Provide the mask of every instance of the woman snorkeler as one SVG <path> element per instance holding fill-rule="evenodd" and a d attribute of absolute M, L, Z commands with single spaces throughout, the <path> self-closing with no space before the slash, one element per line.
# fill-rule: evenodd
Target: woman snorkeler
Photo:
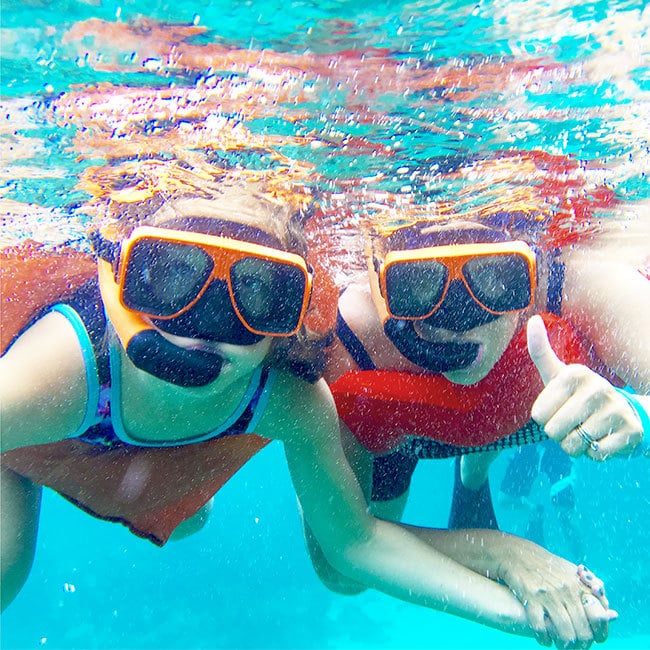
<path fill-rule="evenodd" d="M 451 528 L 493 528 L 497 527 L 486 481 L 489 464 L 499 449 L 551 437 L 571 456 L 586 454 L 598 460 L 630 453 L 641 441 L 648 422 L 647 397 L 627 394 L 615 373 L 629 379 L 629 356 L 618 365 L 611 354 L 606 365 L 593 356 L 592 349 L 568 322 L 552 312 L 530 318 L 540 304 L 547 304 L 549 312 L 558 311 L 560 298 L 575 289 L 562 278 L 572 279 L 574 272 L 553 254 L 538 254 L 516 233 L 517 215 L 497 214 L 494 223 L 456 219 L 418 222 L 374 236 L 368 250 L 368 274 L 346 288 L 340 297 L 336 340 L 330 351 L 326 375 L 338 407 L 348 456 L 376 516 L 398 522 L 403 512 L 412 475 L 419 459 L 467 455 L 457 465 L 457 480 L 463 480 L 452 509 Z M 306 536 L 318 574 L 334 590 L 352 592 L 361 590 L 328 568 L 307 526 Z M 642 363 L 631 383 L 638 390 L 647 389 L 647 371 Z M 630 326 L 647 318 L 647 313 L 626 311 Z M 585 299 L 573 299 L 584 307 Z"/>
<path fill-rule="evenodd" d="M 93 184 L 106 210 L 117 218 L 91 236 L 98 259 L 98 280 L 38 313 L 1 359 L 2 435 L 2 607 L 6 607 L 19 591 L 31 568 L 39 517 L 40 485 L 50 486 L 93 515 L 126 524 L 135 533 L 162 545 L 175 530 L 183 535 L 199 525 L 203 510 L 230 474 L 270 438 L 282 441 L 301 509 L 329 563 L 349 579 L 408 601 L 453 613 L 513 633 L 536 636 L 541 642 L 575 643 L 579 648 L 607 638 L 609 620 L 615 617 L 603 593 L 594 598 L 591 586 L 578 579 L 575 566 L 522 539 L 493 531 L 437 535 L 446 542 L 430 545 L 426 532 L 373 518 L 341 446 L 337 413 L 326 383 L 319 378 L 322 343 L 304 328 L 312 280 L 301 229 L 312 199 L 307 191 L 279 191 L 284 179 L 263 178 L 253 182 L 244 174 L 211 174 L 182 165 L 151 160 L 98 172 Z M 135 187 L 149 171 L 147 192 Z"/>

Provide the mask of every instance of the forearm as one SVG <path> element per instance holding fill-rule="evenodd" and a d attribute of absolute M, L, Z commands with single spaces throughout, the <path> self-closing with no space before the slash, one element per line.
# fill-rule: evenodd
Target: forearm
<path fill-rule="evenodd" d="M 26 479 L 3 467 L 0 471 L 0 588 L 0 607 L 3 611 L 13 600 L 26 580 L 32 564 L 36 540 L 40 506 L 41 490 Z"/>
<path fill-rule="evenodd" d="M 464 544 L 444 543 L 439 541 L 439 548 L 414 529 L 375 519 L 374 532 L 366 543 L 352 545 L 342 553 L 328 554 L 328 558 L 337 569 L 347 576 L 370 587 L 409 602 L 466 618 L 509 633 L 532 636 L 524 608 L 506 587 L 486 577 L 488 570 L 476 571 L 470 564 L 480 568 L 484 565 L 479 558 L 478 545 L 474 546 L 469 563 L 463 556 Z M 446 546 L 455 553 L 455 557 L 441 550 Z"/>
<path fill-rule="evenodd" d="M 497 530 L 485 529 L 451 530 L 443 529 L 431 529 L 399 524 L 411 533 L 439 552 L 472 571 L 496 581 L 503 579 L 503 569 L 506 564 L 514 562 L 523 557 L 533 546 L 538 547 L 532 542 Z"/>
<path fill-rule="evenodd" d="M 284 441 L 285 451 L 294 486 L 303 510 L 304 516 L 327 560 L 337 571 L 356 582 L 409 602 L 455 614 L 508 632 L 532 636 L 524 608 L 507 588 L 458 563 L 404 527 L 371 516 L 359 484 L 344 455 L 338 433 L 338 418 L 331 402 L 329 410 L 310 404 L 310 397 L 318 397 L 319 385 L 308 388 L 301 387 L 300 418 L 294 418 L 291 401 L 278 399 L 277 408 L 282 410 L 282 422 L 288 424 L 284 431 L 276 424 L 273 433 Z M 268 408 L 274 409 L 277 403 L 270 401 Z"/>

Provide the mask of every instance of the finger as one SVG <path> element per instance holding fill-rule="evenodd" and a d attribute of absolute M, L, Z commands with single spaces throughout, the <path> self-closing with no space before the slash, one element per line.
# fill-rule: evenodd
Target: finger
<path fill-rule="evenodd" d="M 595 461 L 603 461 L 613 456 L 632 453 L 636 446 L 637 446 L 643 437 L 638 434 L 614 433 L 603 437 L 598 440 L 598 449 L 587 449 L 586 454 Z"/>
<path fill-rule="evenodd" d="M 571 398 L 563 405 L 542 425 L 547 436 L 561 445 L 564 451 L 570 455 L 575 456 L 583 454 L 591 442 L 595 441 L 611 432 L 609 428 L 602 430 L 597 421 L 589 417 L 588 409 L 580 407 L 580 400 Z M 534 420 L 540 424 L 539 420 Z"/>
<path fill-rule="evenodd" d="M 564 599 L 564 605 L 573 627 L 575 643 L 575 647 L 585 648 L 592 644 L 594 640 L 594 635 L 589 618 L 585 609 L 585 603 L 587 600 L 594 610 L 589 612 L 594 620 L 594 626 L 606 619 L 606 610 L 597 600 L 592 594 L 584 593 L 581 597 L 578 593 L 576 597 L 568 597 Z M 592 601 L 596 602 L 595 606 Z"/>
<path fill-rule="evenodd" d="M 541 426 L 545 426 L 571 397 L 575 388 L 575 383 L 562 374 L 552 379 L 540 393 L 534 402 L 531 408 L 531 418 Z"/>
<path fill-rule="evenodd" d="M 540 393 L 533 404 L 531 410 L 531 418 L 546 429 L 547 434 L 557 440 L 561 439 L 579 423 L 583 421 L 593 413 L 596 407 L 594 394 L 588 382 L 585 372 L 590 373 L 588 369 L 583 366 L 573 364 L 564 366 L 545 387 Z M 552 418 L 556 418 L 551 427 L 547 431 L 547 426 Z"/>
<path fill-rule="evenodd" d="M 583 455 L 590 455 L 599 452 L 600 440 L 609 434 L 609 430 L 605 430 L 597 424 L 596 419 L 592 418 L 588 418 L 581 424 L 577 424 L 564 438 L 560 440 L 560 446 L 569 456 L 576 457 Z"/>
<path fill-rule="evenodd" d="M 526 602 L 525 607 L 528 621 L 533 631 L 536 640 L 540 645 L 547 646 L 551 646 L 553 642 L 553 639 L 547 627 L 548 619 L 546 618 L 544 609 L 538 604 Z"/>
<path fill-rule="evenodd" d="M 557 356 L 551 347 L 543 320 L 538 314 L 529 319 L 527 326 L 527 340 L 529 353 L 545 385 L 546 385 L 566 366 Z"/>
<path fill-rule="evenodd" d="M 631 427 L 623 415 L 608 401 L 601 401 L 600 397 L 592 394 L 587 389 L 579 389 L 543 424 L 545 433 L 552 439 L 559 443 L 567 454 L 575 457 L 584 454 L 595 460 L 604 460 L 614 455 L 622 455 L 631 453 L 641 440 L 643 435 Z M 554 385 L 558 381 L 557 377 L 550 385 Z"/>
<path fill-rule="evenodd" d="M 545 425 L 553 416 L 558 417 L 554 425 L 560 428 L 563 424 L 566 433 L 588 417 L 601 409 L 606 408 L 609 413 L 613 411 L 607 395 L 609 384 L 586 366 L 579 364 L 564 364 L 562 368 L 546 386 L 539 395 L 532 408 L 531 412 L 533 419 L 540 424 Z"/>
<path fill-rule="evenodd" d="M 605 609 L 609 609 L 609 602 L 606 596 L 605 586 L 603 581 L 599 578 L 584 565 L 580 564 L 577 569 L 577 575 L 582 583 L 591 590 L 591 594 L 598 599 Z"/>
<path fill-rule="evenodd" d="M 563 648 L 572 647 L 576 639 L 575 629 L 571 619 L 563 604 L 551 596 L 551 600 L 546 602 L 545 607 L 547 615 L 551 625 L 549 630 L 556 645 Z"/>
<path fill-rule="evenodd" d="M 618 618 L 618 613 L 614 610 L 608 609 L 604 610 L 601 604 L 596 597 L 590 594 L 587 594 L 583 597 L 582 602 L 585 614 L 590 625 L 594 640 L 598 643 L 602 643 L 607 639 L 609 630 L 609 622 Z"/>
<path fill-rule="evenodd" d="M 533 407 L 532 415 L 536 422 L 543 425 L 546 434 L 552 439 L 560 442 L 574 433 L 570 448 L 582 454 L 592 440 L 597 440 L 617 430 L 622 423 L 616 412 L 613 412 L 608 402 L 603 402 L 601 396 L 593 392 L 590 386 L 580 382 L 581 369 L 570 366 L 562 375 L 555 378 L 542 392 Z M 589 437 L 581 436 L 577 426 L 581 426 Z"/>

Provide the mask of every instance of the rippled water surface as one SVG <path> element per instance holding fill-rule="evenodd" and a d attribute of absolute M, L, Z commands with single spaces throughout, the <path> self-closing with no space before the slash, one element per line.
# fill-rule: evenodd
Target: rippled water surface
<path fill-rule="evenodd" d="M 621 238 L 650 232 L 648 177 L 650 125 L 650 9 L 646 2 L 554 0 L 424 2 L 268 1 L 111 2 L 100 0 L 3 0 L 1 20 L 0 204 L 3 248 L 30 238 L 52 247 L 65 243 L 82 248 L 90 215 L 84 171 L 126 158 L 191 160 L 260 170 L 276 167 L 306 179 L 321 195 L 320 231 L 312 236 L 340 285 L 361 265 L 362 233 L 372 224 L 430 213 L 469 213 L 484 209 L 552 214 L 551 227 L 543 236 L 556 245 L 572 245 L 612 228 Z M 303 548 L 298 515 L 280 447 L 270 445 L 219 493 L 209 526 L 193 538 L 158 549 L 116 526 L 95 521 L 50 493 L 45 497 L 36 563 L 26 588 L 2 618 L 2 648 L 534 648 L 535 644 L 372 593 L 350 598 L 330 594 L 316 579 Z M 634 460 L 601 466 L 579 463 L 577 516 L 589 562 L 607 582 L 610 598 L 620 614 L 607 645 L 613 648 L 650 648 L 647 543 L 650 500 L 647 466 Z M 407 517 L 414 522 L 445 526 L 449 505 L 451 467 L 442 460 L 417 473 Z M 516 513 L 499 512 L 508 529 L 517 530 Z M 550 534 L 551 550 L 568 553 L 565 542 Z M 503 472 L 505 457 L 494 468 L 496 478 Z"/>

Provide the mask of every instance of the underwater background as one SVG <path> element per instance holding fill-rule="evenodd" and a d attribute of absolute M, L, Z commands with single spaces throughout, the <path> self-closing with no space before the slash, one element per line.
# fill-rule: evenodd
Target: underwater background
<path fill-rule="evenodd" d="M 309 167 L 328 195 L 323 212 L 331 232 L 331 270 L 340 285 L 359 264 L 359 232 L 374 218 L 373 205 L 394 206 L 404 203 L 498 201 L 507 192 L 523 192 L 521 200 L 553 202 L 562 219 L 552 237 L 566 245 L 595 233 L 601 223 L 617 224 L 622 236 L 649 221 L 650 123 L 650 6 L 642 1 L 579 2 L 574 0 L 356 2 L 335 0 L 141 2 L 93 0 L 1 0 L 0 201 L 2 248 L 32 239 L 52 247 L 65 243 L 82 248 L 89 217 L 82 208 L 87 197 L 79 180 L 84 169 L 114 159 L 185 145 L 250 166 L 275 165 L 292 158 Z M 35 563 L 24 590 L 1 617 L 0 645 L 7 650 L 34 648 L 67 649 L 534 648 L 536 643 L 371 592 L 349 598 L 328 592 L 316 578 L 304 548 L 296 504 L 280 443 L 272 443 L 248 463 L 217 495 L 209 522 L 198 534 L 160 549 L 116 525 L 94 520 L 52 492 L 45 492 Z M 583 460 L 575 462 L 573 527 L 580 539 L 564 534 L 542 475 L 535 480 L 531 499 L 544 511 L 544 541 L 549 550 L 587 564 L 605 581 L 611 604 L 619 613 L 605 648 L 650 648 L 650 522 L 650 474 L 646 457 L 598 464 Z M 405 517 L 409 523 L 445 527 L 448 517 L 453 475 L 452 461 L 427 461 L 417 468 Z M 497 490 L 513 451 L 497 459 L 490 473 L 496 510 L 502 529 L 524 535 L 527 515 L 499 501 Z"/>

